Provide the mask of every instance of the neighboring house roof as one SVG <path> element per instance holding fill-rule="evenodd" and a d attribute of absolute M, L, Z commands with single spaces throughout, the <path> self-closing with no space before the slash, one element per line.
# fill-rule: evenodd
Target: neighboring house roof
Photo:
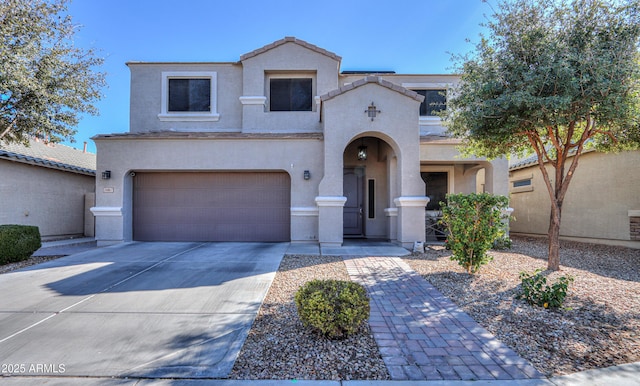
<path fill-rule="evenodd" d="M 537 154 L 532 155 L 521 159 L 510 161 L 509 170 L 516 170 L 538 165 L 538 161 Z M 585 154 L 596 150 L 594 149 L 584 149 L 581 154 Z M 572 150 L 568 157 L 572 157 L 576 152 Z M 549 161 L 544 161 L 547 162 Z"/>
<path fill-rule="evenodd" d="M 341 61 L 341 57 L 331 52 L 309 43 L 300 39 L 293 37 L 286 37 L 282 39 L 274 42 L 265 46 L 252 51 L 241 56 L 240 59 L 242 61 L 253 57 L 270 50 L 287 43 L 294 43 L 311 50 L 317 52 L 321 54 L 329 57 L 339 62 Z"/>
<path fill-rule="evenodd" d="M 421 102 L 424 100 L 424 96 L 396 84 L 383 79 L 383 78 L 376 76 L 368 76 L 343 86 L 338 89 L 330 91 L 330 92 L 319 97 L 324 102 L 349 91 L 370 83 L 376 83 L 382 86 L 416 100 L 416 101 Z"/>
<path fill-rule="evenodd" d="M 96 155 L 61 144 L 45 143 L 40 140 L 30 139 L 28 147 L 20 143 L 15 143 L 7 144 L 0 141 L 0 159 L 5 159 L 16 162 L 20 162 L 55 169 L 88 175 L 95 175 L 96 167 Z"/>
<path fill-rule="evenodd" d="M 519 160 L 514 160 L 512 164 L 510 161 L 509 170 L 515 170 L 525 168 L 530 166 L 535 165 L 538 163 L 538 159 L 536 154 L 535 154 Z"/>

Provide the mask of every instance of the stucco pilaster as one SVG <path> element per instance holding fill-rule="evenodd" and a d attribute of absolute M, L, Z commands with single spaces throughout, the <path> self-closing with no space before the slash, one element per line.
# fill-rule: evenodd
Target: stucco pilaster
<path fill-rule="evenodd" d="M 123 216 L 121 207 L 103 207 L 92 207 L 90 210 L 95 217 L 95 221 L 96 235 L 101 235 L 97 240 L 97 246 L 106 246 L 124 242 L 123 231 Z"/>
<path fill-rule="evenodd" d="M 345 196 L 317 196 L 315 200 L 319 210 L 318 227 L 319 242 L 321 247 L 330 247 L 341 246 L 343 241 L 343 208 L 347 200 Z"/>
<path fill-rule="evenodd" d="M 425 196 L 404 196 L 393 199 L 398 209 L 398 219 L 397 223 L 398 231 L 398 243 L 405 248 L 412 248 L 415 241 L 425 241 L 425 208 L 430 199 Z"/>

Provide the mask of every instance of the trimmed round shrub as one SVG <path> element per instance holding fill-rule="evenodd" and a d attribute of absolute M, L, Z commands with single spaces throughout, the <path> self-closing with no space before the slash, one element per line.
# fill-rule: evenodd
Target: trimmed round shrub
<path fill-rule="evenodd" d="M 38 226 L 16 225 L 0 225 L 0 265 L 16 262 L 28 259 L 33 253 L 41 247 L 41 238 Z"/>
<path fill-rule="evenodd" d="M 350 281 L 330 280 L 313 280 L 308 282 L 295 293 L 295 300 L 299 316 L 305 327 L 311 327 L 329 339 L 342 339 L 356 332 L 362 323 L 368 319 L 370 307 L 366 291 L 361 285 Z"/>

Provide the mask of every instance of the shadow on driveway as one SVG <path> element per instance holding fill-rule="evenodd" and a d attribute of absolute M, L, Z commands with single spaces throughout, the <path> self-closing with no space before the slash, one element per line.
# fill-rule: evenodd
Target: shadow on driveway
<path fill-rule="evenodd" d="M 8 375 L 34 376 L 53 375 L 76 376 L 107 376 L 213 378 L 225 377 L 229 373 L 289 243 L 129 243 L 92 250 L 3 275 L 0 279 L 0 292 L 5 295 L 0 300 L 0 363 L 48 363 L 64 369 L 63 375 L 48 371 Z"/>

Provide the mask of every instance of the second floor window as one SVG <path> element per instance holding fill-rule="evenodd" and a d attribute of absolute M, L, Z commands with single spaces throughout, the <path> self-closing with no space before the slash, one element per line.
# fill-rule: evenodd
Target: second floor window
<path fill-rule="evenodd" d="M 312 78 L 270 78 L 270 111 L 312 111 L 312 103 L 313 99 L 312 86 Z"/>
<path fill-rule="evenodd" d="M 211 79 L 194 79 L 176 78 L 174 79 L 168 79 L 168 112 L 211 112 Z"/>
<path fill-rule="evenodd" d="M 428 90 L 413 90 L 417 93 L 425 97 L 424 101 L 420 105 L 420 116 L 435 116 L 441 111 L 446 110 L 446 90 L 442 89 L 432 89 Z"/>

